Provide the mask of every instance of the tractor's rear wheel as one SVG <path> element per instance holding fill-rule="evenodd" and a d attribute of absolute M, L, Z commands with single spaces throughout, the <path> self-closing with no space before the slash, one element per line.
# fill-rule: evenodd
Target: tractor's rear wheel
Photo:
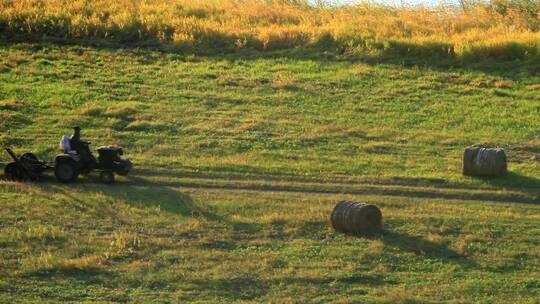
<path fill-rule="evenodd" d="M 114 183 L 115 178 L 114 176 L 114 172 L 107 170 L 100 172 L 100 179 L 103 183 L 107 184 L 111 184 Z"/>
<path fill-rule="evenodd" d="M 40 170 L 39 169 L 41 165 L 36 155 L 30 152 L 27 152 L 22 154 L 19 158 L 20 162 L 30 171 L 36 173 L 34 174 L 39 175 Z"/>
<path fill-rule="evenodd" d="M 119 175 L 123 176 L 127 176 L 131 169 L 132 169 L 133 165 L 131 161 L 127 159 L 121 159 L 115 170 L 115 172 Z"/>
<path fill-rule="evenodd" d="M 77 172 L 76 164 L 72 161 L 64 161 L 57 163 L 55 166 L 55 176 L 57 180 L 61 182 L 66 183 L 72 182 L 76 180 L 78 176 L 78 170 Z"/>
<path fill-rule="evenodd" d="M 14 162 L 7 164 L 4 170 L 5 177 L 9 180 L 16 181 L 23 181 L 27 178 L 24 177 L 26 176 L 24 170 L 18 163 Z"/>

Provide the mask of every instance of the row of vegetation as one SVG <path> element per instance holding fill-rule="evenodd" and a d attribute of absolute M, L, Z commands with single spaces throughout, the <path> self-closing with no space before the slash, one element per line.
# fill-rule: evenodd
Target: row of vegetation
<path fill-rule="evenodd" d="M 193 0 L 47 0 L 0 0 L 0 35 L 6 38 L 28 37 L 66 40 L 73 39 L 87 39 L 144 45 L 155 45 L 182 50 L 196 51 L 249 49 L 270 50 L 304 47 L 318 47 L 339 52 L 433 56 L 442 56 L 455 58 L 486 57 L 501 59 L 512 59 L 538 56 L 540 52 L 540 19 L 538 15 L 540 4 L 539 0 L 498 0 L 493 2 L 456 7 L 442 6 L 436 8 L 416 7 L 393 7 L 369 4 L 359 4 L 346 6 L 311 5 L 301 0 L 262 0 L 258 1 L 236 0 L 211 1 Z"/>

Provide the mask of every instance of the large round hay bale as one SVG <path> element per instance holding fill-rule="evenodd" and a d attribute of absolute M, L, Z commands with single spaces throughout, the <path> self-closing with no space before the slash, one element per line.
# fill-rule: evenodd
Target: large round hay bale
<path fill-rule="evenodd" d="M 507 173 L 507 158 L 504 150 L 500 148 L 466 148 L 463 155 L 463 175 L 480 176 L 499 176 Z"/>
<path fill-rule="evenodd" d="M 352 234 L 361 234 L 373 232 L 382 229 L 383 224 L 382 221 L 382 214 L 380 210 L 377 206 L 371 204 L 358 202 L 346 201 L 338 201 L 336 204 L 331 213 L 330 219 L 332 227 L 336 230 L 339 231 Z"/>

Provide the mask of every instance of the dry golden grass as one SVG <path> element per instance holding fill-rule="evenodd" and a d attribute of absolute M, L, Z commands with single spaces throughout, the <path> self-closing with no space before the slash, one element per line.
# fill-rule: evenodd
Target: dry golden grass
<path fill-rule="evenodd" d="M 17 110 L 25 106 L 26 102 L 22 100 L 12 99 L 7 99 L 5 100 L 0 100 L 0 109 L 5 110 Z"/>
<path fill-rule="evenodd" d="M 361 4 L 343 7 L 314 7 L 300 1 L 190 0 L 155 0 L 151 1 L 135 0 L 100 0 L 92 1 L 76 0 L 72 1 L 62 0 L 0 0 L 0 24 L 7 36 L 30 35 L 38 38 L 46 36 L 64 39 L 80 38 L 101 39 L 132 43 L 137 42 L 171 46 L 175 48 L 202 51 L 212 49 L 237 49 L 250 48 L 269 50 L 307 46 L 314 46 L 351 52 L 362 51 L 391 51 L 410 54 L 466 57 L 471 56 L 487 56 L 497 58 L 521 58 L 537 54 L 540 46 L 540 21 L 534 11 L 535 7 L 524 8 L 499 1 L 498 5 L 479 5 L 464 11 L 449 7 L 428 8 L 416 7 L 393 8 L 369 4 Z"/>

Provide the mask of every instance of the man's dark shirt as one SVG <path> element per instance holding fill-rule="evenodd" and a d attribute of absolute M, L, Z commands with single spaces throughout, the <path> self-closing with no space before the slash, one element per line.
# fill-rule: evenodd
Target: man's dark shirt
<path fill-rule="evenodd" d="M 70 141 L 70 143 L 71 149 L 76 151 L 80 156 L 83 160 L 87 161 L 92 159 L 91 153 L 89 147 L 88 148 L 89 143 L 80 139 L 80 132 L 76 132 L 71 136 Z"/>

